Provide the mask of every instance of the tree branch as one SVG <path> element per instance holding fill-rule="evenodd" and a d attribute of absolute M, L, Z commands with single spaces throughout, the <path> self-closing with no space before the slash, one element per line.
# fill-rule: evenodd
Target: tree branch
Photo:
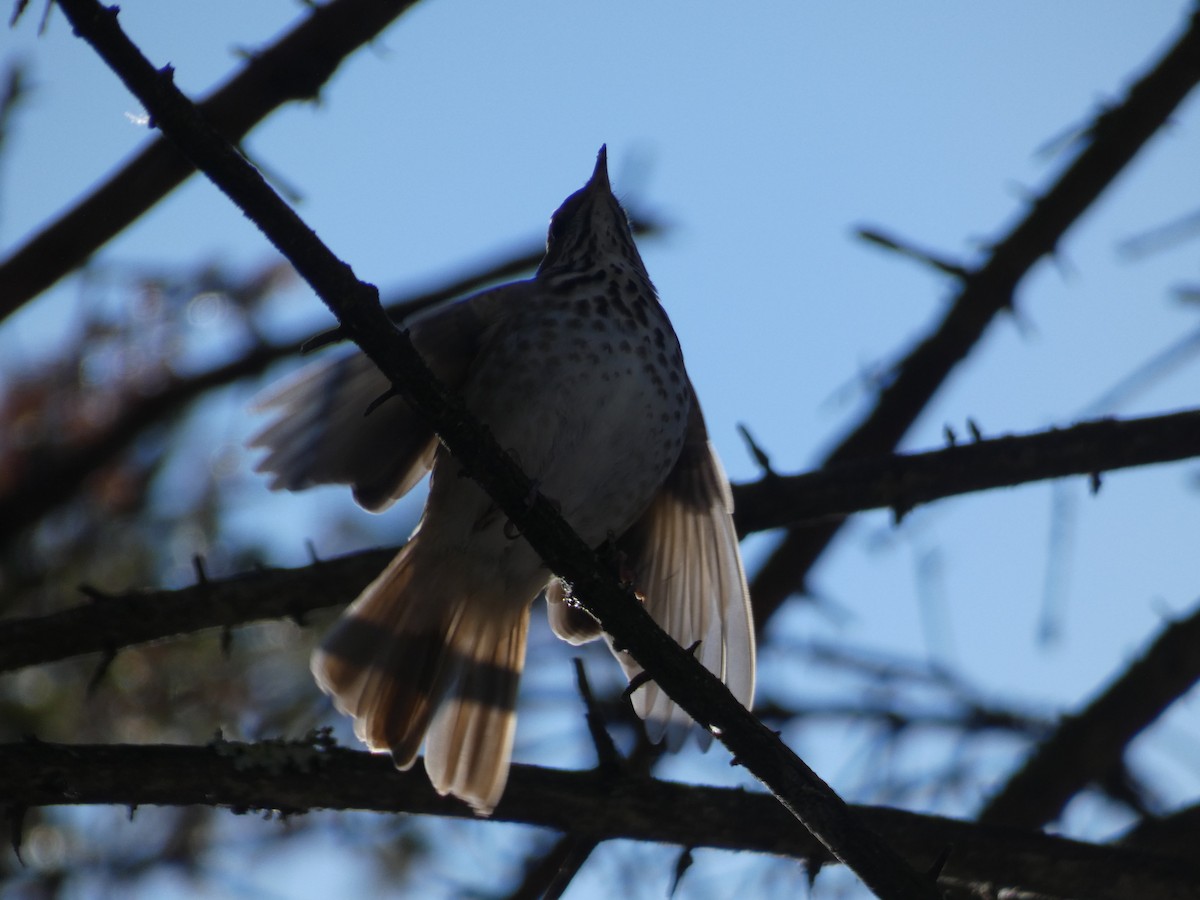
<path fill-rule="evenodd" d="M 707 726 L 758 779 L 870 888 L 883 897 L 938 897 L 933 880 L 919 876 L 850 813 L 843 801 L 772 733 L 739 704 L 722 683 L 660 629 L 633 595 L 574 533 L 487 431 L 468 415 L 460 400 L 438 383 L 414 349 L 406 333 L 397 331 L 379 303 L 377 289 L 358 280 L 349 266 L 334 255 L 174 86 L 171 69 L 155 70 L 118 27 L 115 10 L 102 8 L 92 0 L 60 0 L 59 4 L 83 39 L 89 42 L 150 112 L 156 125 L 253 220 L 334 312 L 343 330 L 400 390 L 471 476 L 481 484 L 552 570 L 572 582 L 578 599 L 690 717 Z"/>
<path fill-rule="evenodd" d="M 825 465 L 886 453 L 894 449 L 950 373 L 968 354 L 997 314 L 1013 306 L 1016 288 L 1037 261 L 1054 253 L 1064 235 L 1169 118 L 1200 80 L 1200 10 L 1193 13 L 1185 31 L 1152 68 L 1129 89 L 1123 102 L 1103 110 L 1086 133 L 1091 140 L 1045 194 L 1034 201 L 1026 217 L 992 249 L 987 262 L 965 274 L 963 286 L 939 325 L 910 351 L 880 394 L 874 410 L 828 455 Z M 760 627 L 790 595 L 802 589 L 807 573 L 841 526 L 834 522 L 796 528 L 787 534 L 757 573 L 751 588 Z"/>
<path fill-rule="evenodd" d="M 435 793 L 420 768 L 398 773 L 386 757 L 332 747 L 319 738 L 316 742 L 240 744 L 218 740 L 206 747 L 48 744 L 36 741 L 0 746 L 0 793 L 13 807 L 86 804 L 223 806 L 239 813 L 270 809 L 293 815 L 317 809 L 351 809 L 471 818 L 467 805 Z M 596 841 L 628 839 L 768 853 L 816 862 L 829 862 L 828 853 L 768 796 L 742 790 L 682 785 L 624 772 L 576 772 L 514 764 L 507 791 L 491 818 L 552 828 Z M 853 811 L 897 848 L 913 866 L 924 870 L 949 847 L 942 885 L 988 885 L 993 892 L 1116 900 L 1194 897 L 1200 886 L 1200 866 L 1190 852 L 1176 858 L 1073 841 L 1042 834 L 879 808 L 855 807 Z"/>
<path fill-rule="evenodd" d="M 1169 624 L 1138 660 L 1127 666 L 1113 682 L 1080 713 L 1063 717 L 1055 731 L 1034 751 L 1022 767 L 987 805 L 979 817 L 983 823 L 1035 827 L 1043 826 L 1058 817 L 1069 800 L 1092 781 L 1102 779 L 1119 764 L 1128 744 L 1200 680 L 1200 605 L 1186 618 Z"/>
<path fill-rule="evenodd" d="M 922 454 L 892 456 L 837 465 L 819 471 L 790 476 L 770 475 L 756 482 L 734 486 L 737 528 L 743 534 L 887 506 L 900 513 L 918 504 L 964 493 L 1071 475 L 1084 475 L 1200 455 L 1200 410 L 1157 417 L 1086 422 L 1067 429 L 1000 438 Z M 44 616 L 0 622 L 0 673 L 96 651 L 114 652 L 122 647 L 215 627 L 227 627 L 286 616 L 297 618 L 314 609 L 347 604 L 385 564 L 394 549 L 355 554 L 317 563 L 303 569 L 269 569 L 178 590 L 133 591 L 107 595 L 91 590 L 94 602 Z"/>
<path fill-rule="evenodd" d="M 1125 420 L 1106 419 L 1084 422 L 1068 428 L 986 440 L 925 453 L 885 456 L 831 464 L 813 472 L 784 477 L 772 476 L 734 487 L 738 533 L 744 534 L 876 508 L 891 508 L 898 518 L 917 505 L 955 495 L 1074 475 L 1097 476 L 1103 472 L 1200 456 L 1200 410 Z"/>
<path fill-rule="evenodd" d="M 238 142 L 265 117 L 287 101 L 313 99 L 347 56 L 374 38 L 416 0 L 335 0 L 325 4 L 311 4 L 309 16 L 269 48 L 254 54 L 239 72 L 199 105 L 204 117 L 232 142 Z M 196 169 L 168 139 L 155 139 L 111 177 L 0 262 L 0 321 L 77 267 L 191 175 Z"/>
<path fill-rule="evenodd" d="M 0 673 L 98 651 L 113 653 L 124 647 L 211 628 L 228 628 L 262 620 L 290 618 L 301 622 L 311 610 L 348 604 L 383 569 L 395 554 L 394 548 L 359 552 L 297 569 L 265 569 L 223 580 L 210 580 L 179 590 L 130 591 L 111 596 L 86 587 L 91 602 L 44 616 L 0 621 Z"/>

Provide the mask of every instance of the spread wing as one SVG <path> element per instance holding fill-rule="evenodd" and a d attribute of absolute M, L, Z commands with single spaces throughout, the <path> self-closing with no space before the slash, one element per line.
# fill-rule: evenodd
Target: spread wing
<path fill-rule="evenodd" d="M 752 703 L 755 677 L 755 639 L 748 591 L 732 516 L 733 504 L 727 478 L 708 440 L 700 407 L 694 396 L 688 435 L 680 457 L 653 503 L 634 526 L 617 542 L 650 615 L 685 649 L 699 642 L 695 654 L 705 667 L 722 679 L 736 698 L 748 708 Z M 686 734 L 691 721 L 655 683 L 647 682 L 631 695 L 636 712 L 645 719 L 651 739 L 658 740 L 665 734 L 670 745 L 677 746 Z M 626 652 L 614 652 L 630 680 L 642 671 Z"/>
<path fill-rule="evenodd" d="M 366 408 L 389 389 L 389 382 L 364 355 L 355 353 L 310 365 L 254 400 L 254 411 L 273 413 L 275 419 L 249 441 L 249 446 L 268 450 L 255 470 L 271 474 L 271 489 L 303 490 L 318 484 L 350 484 L 357 502 L 374 513 L 384 510 L 421 480 L 433 463 L 438 438 L 401 397 L 392 397 L 366 416 Z M 414 345 L 437 376 L 451 389 L 461 386 L 488 331 L 522 298 L 526 283 L 517 283 L 489 291 L 415 317 L 408 325 Z"/>

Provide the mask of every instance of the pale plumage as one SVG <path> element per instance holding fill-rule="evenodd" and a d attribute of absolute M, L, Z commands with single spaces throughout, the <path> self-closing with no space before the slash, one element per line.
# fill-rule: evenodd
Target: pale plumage
<path fill-rule="evenodd" d="M 546 257 L 535 276 L 425 313 L 406 323 L 416 347 L 434 371 L 492 431 L 583 539 L 595 546 L 614 536 L 650 614 L 684 647 L 700 642 L 696 654 L 748 706 L 754 691 L 754 636 L 727 481 L 711 448 L 677 341 L 634 245 L 625 214 L 610 191 L 603 148 L 593 176 L 552 217 Z M 269 451 L 258 468 L 272 474 L 271 487 L 295 490 L 323 483 L 349 483 L 362 506 L 379 512 L 433 471 L 422 521 L 403 551 L 348 609 L 313 656 L 313 674 L 340 710 L 354 717 L 356 734 L 373 749 L 390 751 L 401 769 L 412 765 L 424 740 L 426 768 L 435 787 L 487 813 L 498 803 L 507 777 L 531 602 L 547 587 L 552 627 L 559 636 L 577 643 L 600 636 L 597 623 L 563 600 L 561 586 L 486 494 L 470 480 L 401 398 L 393 398 L 364 418 L 363 411 L 389 384 L 363 356 L 354 355 L 308 368 L 258 403 L 278 417 L 251 442 Z M 651 682 L 632 697 L 654 737 L 681 735 L 690 720 Z M 615 652 L 628 675 L 641 671 L 627 654 Z"/>

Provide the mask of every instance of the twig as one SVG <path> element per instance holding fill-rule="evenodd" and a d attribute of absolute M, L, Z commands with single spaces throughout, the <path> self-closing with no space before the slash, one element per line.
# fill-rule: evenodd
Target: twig
<path fill-rule="evenodd" d="M 604 716 L 597 703 L 590 686 L 582 658 L 577 657 L 573 660 L 578 690 L 584 703 L 587 727 L 597 754 L 597 761 L 600 768 L 611 771 L 619 769 L 623 762 L 621 755 L 607 729 Z"/>
<path fill-rule="evenodd" d="M 599 842 L 594 838 L 587 838 L 572 834 L 565 834 L 549 850 L 542 853 L 528 868 L 520 884 L 507 896 L 506 900 L 555 900 L 562 896 Z"/>
<path fill-rule="evenodd" d="M 971 273 L 960 264 L 951 262 L 929 251 L 920 249 L 900 239 L 884 233 L 879 230 L 866 227 L 861 227 L 856 230 L 856 235 L 865 242 L 881 247 L 904 257 L 912 259 L 937 271 L 951 276 L 961 281 L 965 281 Z"/>

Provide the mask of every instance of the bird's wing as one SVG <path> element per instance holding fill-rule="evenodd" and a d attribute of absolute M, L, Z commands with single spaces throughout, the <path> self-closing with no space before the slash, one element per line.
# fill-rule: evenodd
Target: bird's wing
<path fill-rule="evenodd" d="M 617 543 L 626 564 L 634 574 L 634 583 L 653 619 L 685 649 L 697 644 L 695 654 L 703 665 L 723 680 L 738 701 L 749 708 L 753 698 L 755 674 L 755 638 L 748 590 L 732 515 L 733 503 L 728 481 L 708 438 L 699 405 L 693 394 L 688 434 L 679 459 L 649 509 Z M 646 720 L 650 736 L 657 741 L 665 734 L 671 744 L 679 745 L 691 721 L 654 682 L 647 682 L 631 695 L 636 712 Z M 631 680 L 642 671 L 627 652 L 613 650 Z"/>
<path fill-rule="evenodd" d="M 365 416 L 369 404 L 390 390 L 389 381 L 363 354 L 355 353 L 310 365 L 254 400 L 254 411 L 274 413 L 274 420 L 249 440 L 249 445 L 269 451 L 255 469 L 272 475 L 271 489 L 302 490 L 322 483 L 350 484 L 357 502 L 370 511 L 381 512 L 417 484 L 432 465 L 437 445 L 436 435 L 400 396 L 392 397 Z M 439 379 L 452 390 L 461 386 L 487 333 L 522 299 L 527 284 L 523 282 L 497 288 L 414 317 L 407 325 L 415 347 Z"/>

